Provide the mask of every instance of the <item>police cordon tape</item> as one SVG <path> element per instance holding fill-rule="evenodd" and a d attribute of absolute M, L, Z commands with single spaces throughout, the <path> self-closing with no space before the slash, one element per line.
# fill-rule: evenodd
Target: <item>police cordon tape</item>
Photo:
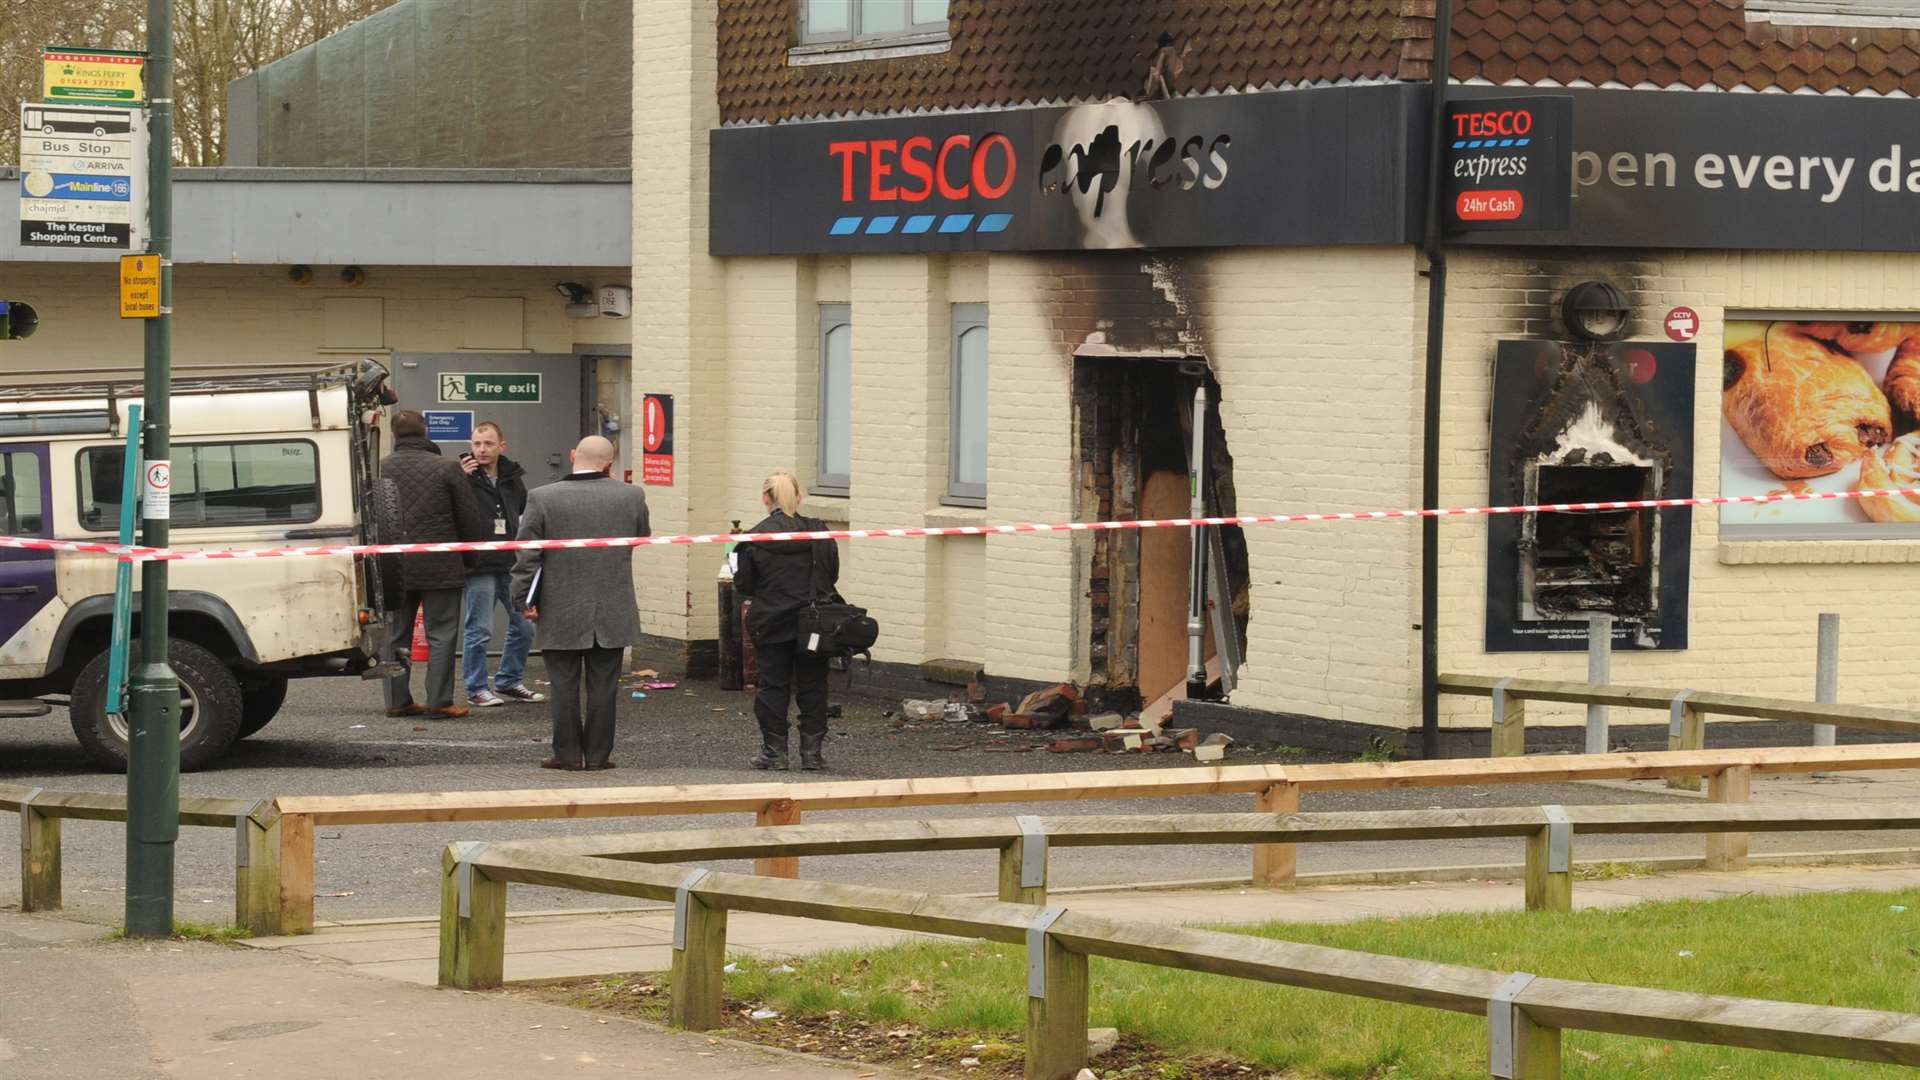
<path fill-rule="evenodd" d="M 473 541 L 208 550 L 130 546 L 106 543 L 0 536 L 0 548 L 113 556 L 130 561 L 202 561 L 350 555 L 390 555 L 656 546 L 723 543 L 1073 533 L 1139 529 L 1467 517 L 1533 513 L 1565 513 L 1903 497 L 1920 500 L 1920 487 L 1832 492 L 1783 492 L 1758 495 L 1512 505 L 1508 506 L 1256 515 L 1115 521 L 828 530 L 746 534 L 732 533 L 574 539 Z"/>

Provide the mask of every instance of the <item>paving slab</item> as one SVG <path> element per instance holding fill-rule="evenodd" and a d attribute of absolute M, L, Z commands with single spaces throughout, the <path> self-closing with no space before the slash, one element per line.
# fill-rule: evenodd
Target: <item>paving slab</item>
<path fill-rule="evenodd" d="M 898 1074 L 870 1065 L 844 1065 L 493 994 L 468 994 L 420 987 L 390 976 L 416 960 L 352 965 L 307 957 L 295 949 L 247 949 L 209 944 L 106 942 L 104 928 L 55 917 L 0 911 L 0 1071 L 7 1080 L 68 1080 L 108 1076 L 118 1080 L 195 1080 L 266 1077 L 276 1080 L 503 1080 L 668 1075 L 678 1080 L 897 1080 Z"/>

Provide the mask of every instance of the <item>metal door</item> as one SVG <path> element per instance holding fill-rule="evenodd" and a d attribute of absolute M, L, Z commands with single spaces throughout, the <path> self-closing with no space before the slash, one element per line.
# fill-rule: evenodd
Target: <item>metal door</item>
<path fill-rule="evenodd" d="M 393 384 L 400 398 L 397 408 L 415 409 L 428 415 L 431 436 L 449 458 L 466 450 L 473 424 L 490 420 L 500 425 L 507 445 L 504 456 L 524 467 L 529 490 L 558 479 L 570 471 L 569 452 L 586 433 L 581 394 L 588 370 L 577 356 L 485 353 L 395 354 Z M 496 604 L 489 652 L 498 656 L 505 642 L 505 612 Z"/>
<path fill-rule="evenodd" d="M 0 444 L 0 535 L 51 538 L 50 479 L 47 467 L 48 447 L 46 443 Z M 54 552 L 0 548 L 0 643 L 8 643 L 55 598 Z M 8 648 L 6 653 L 25 656 L 38 650 L 20 653 Z"/>
<path fill-rule="evenodd" d="M 584 434 L 582 408 L 583 364 L 576 356 L 484 353 L 396 354 L 393 384 L 400 397 L 399 407 L 428 413 L 432 436 L 450 457 L 465 450 L 474 423 L 491 420 L 501 425 L 507 444 L 506 456 L 526 469 L 529 489 L 553 481 L 569 471 L 568 452 Z"/>

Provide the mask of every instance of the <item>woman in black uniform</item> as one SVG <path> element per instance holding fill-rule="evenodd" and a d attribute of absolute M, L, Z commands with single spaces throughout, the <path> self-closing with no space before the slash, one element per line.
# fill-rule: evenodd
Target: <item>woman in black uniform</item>
<path fill-rule="evenodd" d="M 759 674 L 754 707 L 763 745 L 749 763 L 758 770 L 787 770 L 789 766 L 789 700 L 798 701 L 801 770 L 816 771 L 824 768 L 822 750 L 827 731 L 828 667 L 826 656 L 807 650 L 799 634 L 799 615 L 813 600 L 833 596 L 839 572 L 837 544 L 824 541 L 744 542 L 735 549 L 734 590 L 739 597 L 752 600 L 746 622 L 755 647 Z M 761 495 L 769 516 L 747 531 L 754 533 L 824 531 L 824 522 L 799 516 L 800 492 L 792 474 L 778 471 L 764 480 Z"/>

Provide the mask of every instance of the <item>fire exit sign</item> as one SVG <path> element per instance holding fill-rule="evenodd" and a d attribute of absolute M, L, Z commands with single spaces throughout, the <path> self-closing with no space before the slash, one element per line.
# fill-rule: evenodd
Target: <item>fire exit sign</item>
<path fill-rule="evenodd" d="M 472 402 L 493 403 L 538 403 L 541 399 L 541 374 L 531 373 L 441 372 L 438 376 L 438 402 L 443 404 Z"/>

